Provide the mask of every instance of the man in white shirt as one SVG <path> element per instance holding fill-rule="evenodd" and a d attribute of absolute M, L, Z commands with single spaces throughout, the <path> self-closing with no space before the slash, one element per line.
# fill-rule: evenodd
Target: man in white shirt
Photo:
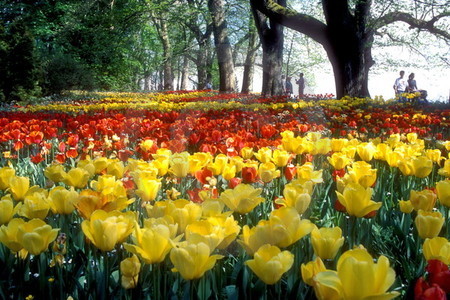
<path fill-rule="evenodd" d="M 404 97 L 400 96 L 405 92 L 407 85 L 407 81 L 404 77 L 405 72 L 403 71 L 404 70 L 400 71 L 400 77 L 396 79 L 393 87 L 395 91 L 396 97 L 400 100 L 398 101 L 403 101 L 404 99 Z"/>

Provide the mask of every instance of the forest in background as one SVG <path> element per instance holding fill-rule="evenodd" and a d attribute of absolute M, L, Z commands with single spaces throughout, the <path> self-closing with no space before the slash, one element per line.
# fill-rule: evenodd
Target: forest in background
<path fill-rule="evenodd" d="M 369 69 L 375 65 L 379 68 L 393 68 L 400 64 L 434 67 L 449 66 L 449 30 L 450 22 L 449 1 L 441 0 L 370 1 L 366 0 L 310 0 L 306 1 L 238 0 L 233 1 L 215 0 L 92 0 L 85 1 L 63 0 L 44 0 L 36 1 L 0 0 L 0 101 L 7 103 L 14 100 L 28 100 L 45 95 L 57 94 L 69 89 L 130 91 L 141 90 L 170 90 L 203 89 L 208 81 L 221 91 L 251 92 L 254 66 L 262 68 L 262 93 L 268 96 L 281 94 L 281 74 L 289 76 L 304 72 L 324 62 L 331 62 L 338 98 L 344 96 L 369 96 L 367 85 Z M 424 58 L 420 61 L 394 61 L 388 56 L 372 57 L 371 50 L 402 46 Z M 242 86 L 236 86 L 235 70 L 238 66 L 244 68 Z"/>

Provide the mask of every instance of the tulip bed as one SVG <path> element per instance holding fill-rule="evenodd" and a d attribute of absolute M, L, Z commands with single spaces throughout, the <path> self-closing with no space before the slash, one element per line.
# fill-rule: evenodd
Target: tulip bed
<path fill-rule="evenodd" d="M 0 299 L 260 299 L 288 297 L 294 299 L 393 299 L 444 299 L 450 292 L 450 131 L 450 109 L 442 105 L 415 106 L 388 101 L 357 99 L 302 101 L 282 97 L 267 99 L 255 95 L 219 94 L 212 90 L 162 93 L 74 93 L 64 101 L 50 101 L 40 105 L 14 106 L 0 112 Z"/>

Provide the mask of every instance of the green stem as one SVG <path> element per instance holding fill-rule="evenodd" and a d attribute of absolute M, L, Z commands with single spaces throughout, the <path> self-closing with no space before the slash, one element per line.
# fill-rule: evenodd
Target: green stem
<path fill-rule="evenodd" d="M 42 253 L 37 257 L 38 261 L 39 283 L 39 290 L 40 294 L 43 299 L 45 298 L 46 280 L 46 276 L 45 276 L 47 265 L 47 258 L 45 254 L 46 253 Z"/>

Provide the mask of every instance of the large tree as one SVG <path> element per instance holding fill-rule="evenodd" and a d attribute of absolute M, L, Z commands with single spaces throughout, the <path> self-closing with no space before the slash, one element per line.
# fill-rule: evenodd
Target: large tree
<path fill-rule="evenodd" d="M 211 14 L 214 33 L 214 40 L 218 62 L 220 83 L 219 90 L 223 92 L 233 92 L 235 89 L 236 79 L 234 69 L 234 64 L 232 54 L 232 49 L 229 41 L 227 25 L 223 0 L 208 0 L 208 7 Z"/>
<path fill-rule="evenodd" d="M 311 15 L 297 11 L 280 4 L 273 0 L 250 0 L 251 5 L 271 20 L 304 34 L 321 44 L 326 52 L 334 73 L 337 97 L 349 96 L 366 97 L 370 96 L 368 89 L 368 73 L 374 62 L 371 52 L 375 35 L 379 33 L 382 28 L 397 22 L 403 22 L 409 25 L 409 29 L 416 29 L 420 31 L 426 31 L 439 37 L 450 40 L 450 34 L 441 21 L 450 16 L 449 1 L 428 0 L 420 1 L 412 0 L 402 6 L 398 5 L 396 1 L 386 0 L 373 1 L 369 0 L 321 0 L 321 9 L 323 13 L 323 19 L 317 18 Z"/>
<path fill-rule="evenodd" d="M 283 29 L 279 22 L 276 22 L 276 19 L 272 17 L 268 18 L 269 14 L 263 10 L 260 9 L 260 6 L 257 0 L 251 0 L 251 5 L 256 27 L 258 31 L 263 50 L 263 65 L 262 94 L 265 96 L 281 95 L 282 91 L 282 85 L 281 78 L 283 55 L 284 38 Z M 271 2 L 278 7 L 282 7 L 286 4 L 286 0 L 277 0 L 277 2 Z"/>

